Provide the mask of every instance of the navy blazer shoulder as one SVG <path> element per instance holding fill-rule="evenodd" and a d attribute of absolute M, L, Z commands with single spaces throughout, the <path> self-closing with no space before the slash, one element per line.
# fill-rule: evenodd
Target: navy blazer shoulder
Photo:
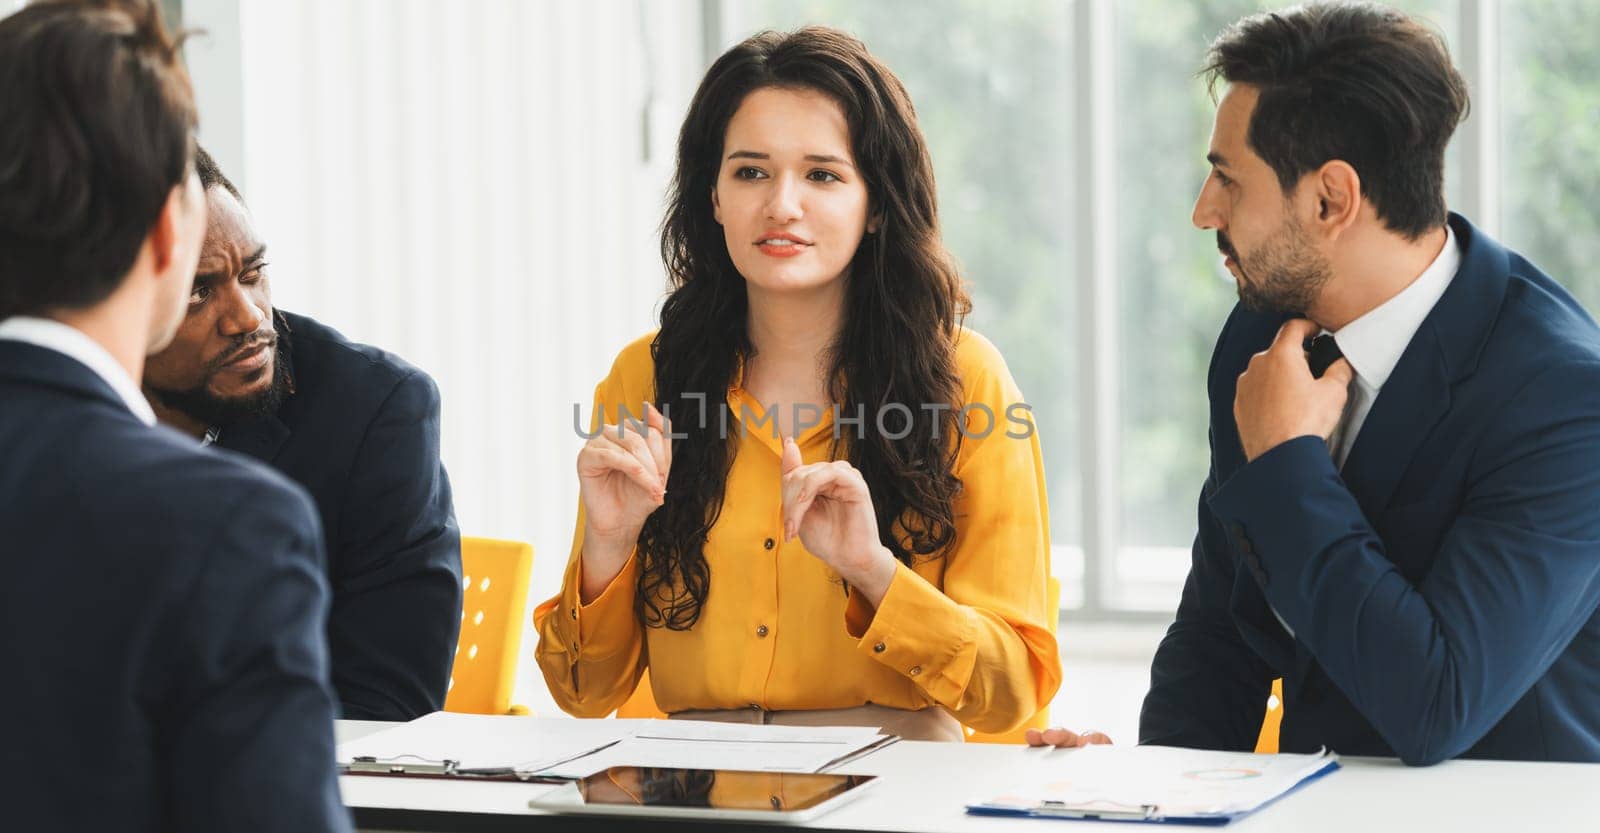
<path fill-rule="evenodd" d="M 333 700 L 322 633 L 328 601 L 317 518 L 304 491 L 264 467 L 226 452 L 203 450 L 175 432 L 142 424 L 94 371 L 60 353 L 20 342 L 0 341 L 0 535 L 7 579 L 0 587 L 0 659 L 14 676 L 0 691 L 0 711 L 9 716 L 1 778 L 6 785 L 5 818 L 18 829 L 202 830 L 233 829 L 345 830 L 350 822 L 339 800 L 333 763 Z"/>
<path fill-rule="evenodd" d="M 334 682 L 345 718 L 406 721 L 442 708 L 449 682 L 461 617 L 460 535 L 455 518 L 449 480 L 440 458 L 440 394 L 431 377 L 392 353 L 350 341 L 333 329 L 307 317 L 278 312 L 279 359 L 288 365 L 294 388 L 275 414 L 222 429 L 218 444 L 266 462 L 307 489 L 317 505 L 326 539 L 333 604 L 328 630 Z"/>
<path fill-rule="evenodd" d="M 1600 334 L 1600 329 L 1568 292 L 1521 256 L 1504 248 L 1457 215 L 1450 216 L 1464 258 L 1457 274 L 1408 346 L 1377 398 L 1340 471 L 1319 438 L 1302 436 L 1246 462 L 1232 415 L 1235 382 L 1252 355 L 1268 346 L 1285 317 L 1236 308 L 1219 337 L 1210 373 L 1212 468 L 1202 492 L 1192 566 L 1176 620 L 1158 651 L 1141 720 L 1141 742 L 1233 749 L 1253 747 L 1272 677 L 1284 678 L 1285 710 L 1279 738 L 1283 751 L 1309 751 L 1326 746 L 1347 754 L 1396 756 L 1415 764 L 1457 757 L 1600 761 L 1600 559 Z"/>

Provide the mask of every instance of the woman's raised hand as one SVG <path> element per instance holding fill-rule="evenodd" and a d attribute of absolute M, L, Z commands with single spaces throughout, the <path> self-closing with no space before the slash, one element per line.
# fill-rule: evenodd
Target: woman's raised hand
<path fill-rule="evenodd" d="M 798 536 L 808 552 L 827 563 L 833 570 L 863 593 L 874 607 L 881 601 L 896 571 L 896 560 L 880 540 L 877 519 L 868 486 L 860 472 L 844 460 L 803 465 L 799 448 L 792 438 L 785 438 L 781 461 L 782 483 L 782 512 L 785 540 Z"/>
<path fill-rule="evenodd" d="M 577 464 L 585 522 L 582 560 L 583 584 L 579 594 L 586 603 L 605 589 L 625 565 L 647 517 L 664 502 L 672 454 L 668 422 L 652 404 L 646 402 L 644 426 L 626 419 L 621 425 L 604 424 L 599 434 L 588 441 L 578 455 Z"/>

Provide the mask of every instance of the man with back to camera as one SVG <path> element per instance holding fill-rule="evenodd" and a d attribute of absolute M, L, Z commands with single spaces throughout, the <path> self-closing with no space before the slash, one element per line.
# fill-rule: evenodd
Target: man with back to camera
<path fill-rule="evenodd" d="M 305 492 L 267 468 L 229 454 L 201 450 L 156 423 L 139 389 L 145 354 L 171 340 L 188 296 L 205 224 L 203 196 L 192 166 L 194 104 L 187 75 L 153 1 L 37 2 L 0 21 L 0 281 L 0 552 L 7 578 L 0 586 L 0 662 L 13 673 L 0 691 L 0 712 L 8 716 L 1 776 L 7 828 L 21 830 L 349 830 L 335 779 L 331 689 L 323 633 L 328 600 L 317 517 Z"/>
<path fill-rule="evenodd" d="M 1208 155 L 1212 168 L 1194 209 L 1194 224 L 1213 232 L 1242 298 L 1219 336 L 1210 371 L 1212 466 L 1201 497 L 1192 566 L 1177 615 L 1156 655 L 1141 718 L 1140 743 L 1250 751 L 1256 743 L 1273 677 L 1284 679 L 1280 750 L 1392 756 L 1419 766 L 1457 757 L 1600 762 L 1600 393 L 1600 330 L 1572 296 L 1535 266 L 1444 207 L 1444 148 L 1467 108 L 1467 91 L 1438 36 L 1398 11 L 1368 4 L 1313 5 L 1246 18 L 1225 31 L 1212 48 L 1206 73 L 1225 82 Z M 1052 729 L 1029 740 L 1076 746 L 1101 740 Z"/>
<path fill-rule="evenodd" d="M 443 707 L 460 628 L 462 597 L 460 543 L 447 476 L 440 460 L 440 399 L 429 375 L 389 353 L 353 342 L 313 319 L 273 310 L 264 245 L 237 190 L 202 148 L 196 163 L 207 209 L 207 230 L 187 311 L 170 346 L 149 359 L 143 387 L 161 421 L 200 440 L 262 460 L 304 486 L 316 500 L 322 518 L 333 598 L 327 629 L 334 684 L 346 719 L 410 720 Z"/>

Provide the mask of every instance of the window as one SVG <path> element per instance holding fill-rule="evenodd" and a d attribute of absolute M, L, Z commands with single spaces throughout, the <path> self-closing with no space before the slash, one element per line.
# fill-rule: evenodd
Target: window
<path fill-rule="evenodd" d="M 1498 5 L 1499 123 L 1502 139 L 1499 150 L 1500 238 L 1572 290 L 1592 313 L 1600 309 L 1600 216 L 1600 37 L 1600 5 L 1589 0 L 1512 0 Z"/>

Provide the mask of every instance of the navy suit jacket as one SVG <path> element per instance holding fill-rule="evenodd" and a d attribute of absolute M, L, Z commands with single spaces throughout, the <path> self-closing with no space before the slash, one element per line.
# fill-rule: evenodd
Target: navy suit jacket
<path fill-rule="evenodd" d="M 345 719 L 408 720 L 443 708 L 461 621 L 462 592 L 459 531 L 454 517 L 450 485 L 440 458 L 440 398 L 435 384 L 424 372 L 379 349 L 350 342 L 339 333 L 307 317 L 279 313 L 280 360 L 288 363 L 295 389 L 274 414 L 222 429 L 218 445 L 265 461 L 309 490 L 321 513 L 333 599 L 327 630 L 333 678 Z"/>
<path fill-rule="evenodd" d="M 1176 618 L 1157 652 L 1141 719 L 1140 742 L 1233 750 L 1253 748 L 1273 677 L 1285 679 L 1280 750 L 1306 752 L 1325 746 L 1345 754 L 1395 756 L 1416 765 L 1457 757 L 1600 762 L 1600 329 L 1569 294 L 1535 267 L 1452 213 L 1450 221 L 1464 255 L 1459 271 L 1411 341 L 1376 399 L 1340 471 L 1320 438 L 1298 437 L 1246 463 L 1232 414 L 1236 380 L 1253 354 L 1267 348 L 1285 317 L 1235 309 L 1220 335 L 1210 370 L 1212 468 L 1202 492 L 1192 566 Z"/>
<path fill-rule="evenodd" d="M 8 829 L 161 831 L 264 830 L 349 830 L 336 785 L 332 723 L 335 708 L 322 632 L 329 598 L 317 520 L 308 496 L 283 477 L 233 454 L 200 449 L 178 433 L 142 424 L 108 385 L 83 364 L 51 349 L 0 340 L 0 563 L 0 665 L 10 670 L 1 688 L 0 809 Z"/>

